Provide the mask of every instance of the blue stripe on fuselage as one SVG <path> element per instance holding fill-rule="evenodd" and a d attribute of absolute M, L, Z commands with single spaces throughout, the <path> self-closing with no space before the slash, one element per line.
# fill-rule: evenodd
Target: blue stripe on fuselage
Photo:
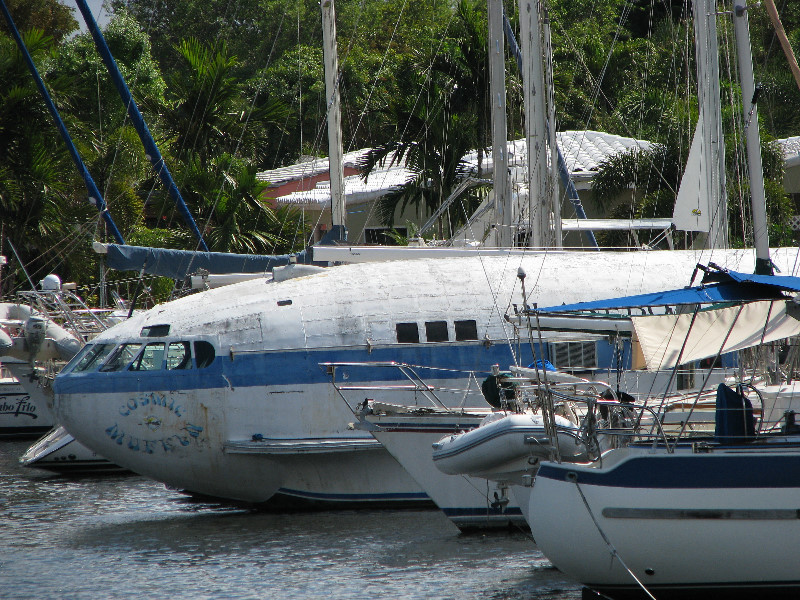
<path fill-rule="evenodd" d="M 54 387 L 56 394 L 165 391 L 227 387 L 229 382 L 232 387 L 277 386 L 330 383 L 331 378 L 320 364 L 326 362 L 370 362 L 393 361 L 461 371 L 452 372 L 423 368 L 414 369 L 422 379 L 462 379 L 467 371 L 476 371 L 480 374 L 488 374 L 492 364 L 499 364 L 504 369 L 515 361 L 507 344 L 485 345 L 481 342 L 470 343 L 413 344 L 371 349 L 370 353 L 366 347 L 353 349 L 329 348 L 291 350 L 236 354 L 232 360 L 229 356 L 218 356 L 213 364 L 206 369 L 69 373 L 57 376 Z M 365 381 L 409 381 L 398 369 L 393 367 L 349 367 L 337 367 L 337 381 L 341 382 L 346 374 L 348 382 Z M 527 347 L 522 350 L 523 356 L 532 357 L 531 349 Z"/>

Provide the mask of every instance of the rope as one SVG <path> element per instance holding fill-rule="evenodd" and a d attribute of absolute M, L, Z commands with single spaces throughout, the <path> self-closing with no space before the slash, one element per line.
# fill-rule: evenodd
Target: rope
<path fill-rule="evenodd" d="M 630 575 L 644 592 L 651 600 L 656 600 L 656 598 L 636 576 L 623 560 L 616 549 L 600 526 L 592 511 L 590 506 L 576 478 L 574 481 L 575 486 L 587 511 L 595 526 L 609 550 L 612 558 L 616 558 L 623 567 Z"/>

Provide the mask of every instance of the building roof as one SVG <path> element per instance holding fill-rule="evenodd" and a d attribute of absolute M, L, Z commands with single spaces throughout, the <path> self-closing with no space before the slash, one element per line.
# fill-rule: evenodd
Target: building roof
<path fill-rule="evenodd" d="M 575 185 L 580 189 L 587 189 L 600 164 L 609 157 L 634 147 L 649 148 L 652 144 L 646 141 L 593 131 L 567 131 L 556 134 L 558 144 Z M 345 177 L 344 182 L 347 205 L 354 205 L 369 202 L 381 197 L 413 178 L 414 174 L 403 166 L 396 165 L 380 167 L 371 173 L 366 181 L 356 175 Z M 318 158 L 311 161 L 259 173 L 258 178 L 276 185 L 325 173 L 328 169 L 328 158 Z M 330 203 L 330 181 L 320 181 L 313 190 L 294 192 L 276 199 L 277 204 L 319 209 Z M 526 143 L 524 139 L 508 142 L 509 166 L 522 168 L 526 163 Z M 356 167 L 359 159 L 370 150 L 362 149 L 344 155 L 343 162 L 346 166 Z M 491 177 L 493 172 L 493 162 L 490 148 L 483 155 L 482 177 Z M 478 163 L 478 152 L 474 151 L 464 157 L 471 175 L 477 175 Z"/>
<path fill-rule="evenodd" d="M 786 168 L 800 166 L 800 136 L 794 136 L 792 137 L 775 140 L 775 142 L 782 150 Z"/>
<path fill-rule="evenodd" d="M 274 186 L 289 182 L 312 177 L 329 172 L 329 159 L 326 157 L 311 157 L 307 160 L 304 160 L 299 163 L 257 173 L 257 180 L 268 182 Z M 342 158 L 343 166 L 348 167 L 357 168 L 357 162 L 370 150 L 367 148 L 345 153 Z"/>

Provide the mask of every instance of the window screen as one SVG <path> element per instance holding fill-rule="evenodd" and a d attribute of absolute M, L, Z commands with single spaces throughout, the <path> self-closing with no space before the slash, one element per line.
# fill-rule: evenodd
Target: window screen
<path fill-rule="evenodd" d="M 425 322 L 426 336 L 428 342 L 444 342 L 449 340 L 447 325 L 446 321 Z"/>
<path fill-rule="evenodd" d="M 397 342 L 401 343 L 419 343 L 419 331 L 417 323 L 396 323 Z"/>
<path fill-rule="evenodd" d="M 596 346 L 595 342 L 581 341 L 572 341 L 570 342 L 559 342 L 550 344 L 550 353 L 551 361 L 554 361 L 556 368 L 570 370 L 581 370 L 597 368 Z"/>
<path fill-rule="evenodd" d="M 474 320 L 456 320 L 454 323 L 456 341 L 476 340 L 478 339 L 476 321 Z"/>

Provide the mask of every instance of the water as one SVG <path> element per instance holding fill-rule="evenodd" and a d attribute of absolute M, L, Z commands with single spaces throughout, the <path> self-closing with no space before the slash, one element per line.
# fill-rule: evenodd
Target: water
<path fill-rule="evenodd" d="M 179 598 L 203 599 L 298 598 L 354 599 L 409 598 L 520 600 L 527 599 L 578 600 L 581 588 L 552 567 L 525 533 L 461 534 L 439 511 L 343 511 L 297 514 L 267 514 L 214 504 L 193 502 L 155 482 L 136 476 L 121 476 L 69 479 L 19 467 L 17 457 L 28 447 L 26 442 L 0 442 L 0 599 Z"/>

